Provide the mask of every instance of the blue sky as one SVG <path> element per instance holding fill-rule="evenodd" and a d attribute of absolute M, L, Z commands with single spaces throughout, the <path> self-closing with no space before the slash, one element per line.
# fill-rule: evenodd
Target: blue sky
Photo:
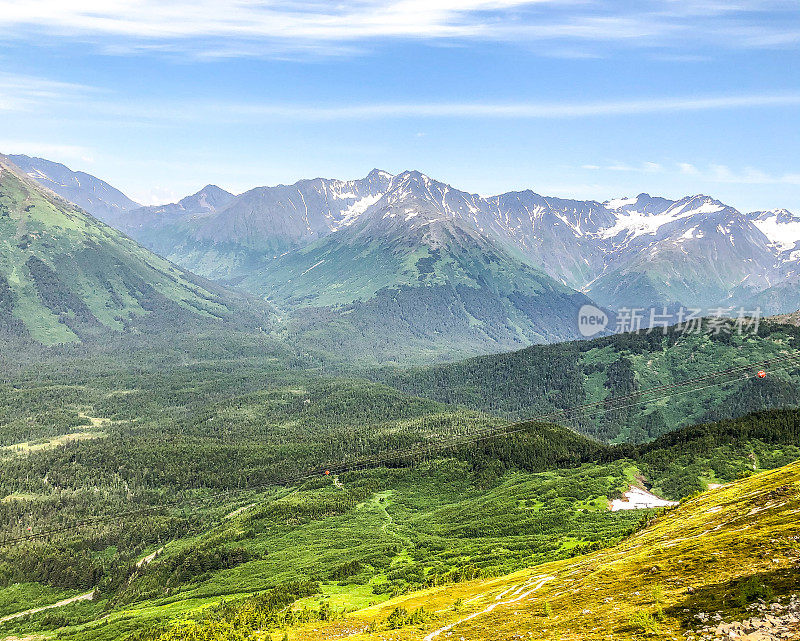
<path fill-rule="evenodd" d="M 412 167 L 463 189 L 487 195 L 526 187 L 547 195 L 602 199 L 645 192 L 673 197 L 706 192 L 744 210 L 786 207 L 800 214 L 800 7 L 796 1 L 748 0 L 433 0 L 265 1 L 0 0 L 0 152 L 41 155 L 102 177 L 143 203 L 173 201 L 211 182 L 233 191 L 316 176 L 354 178 L 377 166 L 395 173 Z"/>

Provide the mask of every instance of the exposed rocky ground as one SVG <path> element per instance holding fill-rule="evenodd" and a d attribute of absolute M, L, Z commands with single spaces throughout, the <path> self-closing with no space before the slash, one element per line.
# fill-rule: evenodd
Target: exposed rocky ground
<path fill-rule="evenodd" d="M 694 635 L 687 635 L 687 640 L 700 641 L 709 641 L 723 639 L 738 639 L 744 641 L 782 641 L 788 639 L 800 639 L 800 597 L 793 595 L 782 602 L 769 603 L 760 601 L 748 607 L 752 613 L 751 618 L 741 621 L 725 622 L 720 614 L 700 613 L 695 617 L 702 626 L 696 630 Z"/>

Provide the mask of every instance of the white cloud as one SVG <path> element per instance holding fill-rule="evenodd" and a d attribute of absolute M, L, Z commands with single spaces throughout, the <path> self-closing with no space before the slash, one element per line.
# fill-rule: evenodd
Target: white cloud
<path fill-rule="evenodd" d="M 770 173 L 760 169 L 752 167 L 746 167 L 740 170 L 735 170 L 726 165 L 720 164 L 711 164 L 707 172 L 697 172 L 707 180 L 722 183 L 746 184 L 759 185 L 777 184 L 792 185 L 800 185 L 800 175 L 793 173 L 770 174 Z"/>
<path fill-rule="evenodd" d="M 470 17 L 477 13 L 509 11 L 521 7 L 556 2 L 556 0 L 397 0 L 386 2 L 375 0 L 354 0 L 332 3 L 299 1 L 233 0 L 178 0 L 171 2 L 152 0 L 110 0 L 102 2 L 95 0 L 28 0 L 23 3 L 6 0 L 0 2 L 0 26 L 44 29 L 64 37 L 75 35 L 103 35 L 138 38 L 147 41 L 166 41 L 200 37 L 304 39 L 328 41 L 400 36 L 417 38 L 472 37 L 489 30 L 487 21 Z"/>
<path fill-rule="evenodd" d="M 109 52 L 126 53 L 132 51 L 188 53 L 204 58 L 235 56 L 279 56 L 294 51 L 329 54 L 352 53 L 356 43 L 386 39 L 507 41 L 527 44 L 558 41 L 559 46 L 541 47 L 542 55 L 592 57 L 599 52 L 573 46 L 591 42 L 669 49 L 688 56 L 687 42 L 691 48 L 796 47 L 800 31 L 795 8 L 780 0 L 741 0 L 737 2 L 711 2 L 700 0 L 639 0 L 630 3 L 617 0 L 344 0 L 332 3 L 315 0 L 121 0 L 0 0 L 0 28 L 7 37 L 33 39 L 44 33 L 57 39 L 89 41 Z M 779 16 L 778 20 L 762 20 L 767 11 Z"/>
<path fill-rule="evenodd" d="M 31 112 L 34 108 L 56 107 L 61 118 L 68 118 L 71 114 L 63 107 L 76 107 L 71 116 L 92 117 L 96 123 L 101 117 L 120 118 L 157 123 L 192 120 L 200 122 L 250 122 L 271 119 L 291 121 L 334 121 L 409 118 L 567 119 L 576 118 L 627 116 L 734 109 L 800 107 L 800 94 L 760 94 L 717 96 L 656 97 L 582 102 L 541 102 L 537 101 L 494 103 L 486 102 L 366 103 L 327 105 L 206 102 L 192 101 L 190 110 L 186 104 L 176 102 L 128 101 L 115 100 L 113 94 L 94 87 L 51 80 L 44 78 L 0 72 L 0 111 Z M 657 163 L 644 163 L 647 171 L 661 171 Z M 691 172 L 688 163 L 682 171 Z"/>
<path fill-rule="evenodd" d="M 737 170 L 723 164 L 713 163 L 704 168 L 699 167 L 695 164 L 686 162 L 670 163 L 658 163 L 648 161 L 640 163 L 624 163 L 618 162 L 607 165 L 587 164 L 581 165 L 581 169 L 594 171 L 678 174 L 685 177 L 689 176 L 704 182 L 735 184 L 768 185 L 800 185 L 800 174 L 792 173 L 772 174 L 764 170 L 753 167 L 747 167 Z"/>
<path fill-rule="evenodd" d="M 97 91 L 86 86 L 56 81 L 38 77 L 0 72 L 0 111 L 18 111 L 27 109 L 34 105 L 44 102 L 67 99 L 76 99 L 83 94 Z"/>
<path fill-rule="evenodd" d="M 593 170 L 593 171 L 602 170 L 617 172 L 656 173 L 664 172 L 664 168 L 662 164 L 650 161 L 646 161 L 641 163 L 635 164 L 620 162 L 616 162 L 609 165 L 582 165 L 582 169 Z"/>
<path fill-rule="evenodd" d="M 180 194 L 171 187 L 160 186 L 156 185 L 141 192 L 134 191 L 130 197 L 142 205 L 158 205 L 176 202 L 187 194 Z"/>
<path fill-rule="evenodd" d="M 666 113 L 761 107 L 783 107 L 800 105 L 800 94 L 774 95 L 751 95 L 714 97 L 656 98 L 577 103 L 535 102 L 497 103 L 381 103 L 328 106 L 319 105 L 236 104 L 193 105 L 194 117 L 205 117 L 203 111 L 215 118 L 233 120 L 271 118 L 301 121 L 350 120 L 418 117 L 425 118 L 445 117 L 532 119 L 555 119 Z M 164 117 L 186 118 L 186 111 L 183 107 L 153 109 L 149 107 L 137 115 L 149 113 Z M 128 107 L 120 106 L 121 114 L 128 112 Z"/>

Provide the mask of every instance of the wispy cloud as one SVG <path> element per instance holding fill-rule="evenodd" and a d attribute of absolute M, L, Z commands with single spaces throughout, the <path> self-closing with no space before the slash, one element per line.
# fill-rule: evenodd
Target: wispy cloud
<path fill-rule="evenodd" d="M 55 144 L 37 141 L 10 139 L 0 139 L 0 153 L 9 154 L 21 154 L 42 157 L 52 160 L 65 161 L 79 160 L 86 163 L 94 163 L 94 155 L 92 150 L 84 146 L 74 145 Z"/>
<path fill-rule="evenodd" d="M 711 164 L 707 170 L 698 173 L 711 182 L 758 185 L 780 184 L 789 185 L 800 185 L 800 173 L 786 173 L 774 174 L 752 167 L 746 167 L 740 170 L 736 170 L 722 164 Z"/>
<path fill-rule="evenodd" d="M 607 165 L 591 164 L 582 165 L 581 169 L 597 172 L 604 171 L 622 171 L 640 173 L 658 173 L 675 174 L 691 178 L 696 181 L 711 183 L 762 185 L 800 185 L 800 173 L 785 172 L 781 173 L 772 173 L 753 167 L 745 167 L 741 169 L 736 169 L 724 164 L 712 163 L 706 166 L 699 166 L 694 163 L 685 162 L 671 163 L 657 163 L 648 161 L 640 163 L 612 163 Z"/>
<path fill-rule="evenodd" d="M 64 106 L 74 106 L 81 117 L 128 119 L 142 122 L 167 123 L 175 120 L 205 122 L 261 122 L 265 119 L 291 121 L 342 121 L 388 119 L 460 118 L 491 119 L 569 119 L 678 113 L 738 109 L 795 107 L 800 106 L 800 94 L 754 94 L 719 96 L 669 96 L 605 101 L 563 102 L 526 101 L 510 102 L 404 102 L 329 104 L 282 104 L 251 102 L 207 102 L 192 100 L 190 109 L 181 102 L 124 101 L 93 87 L 64 83 L 38 78 L 0 73 L 0 110 L 28 111 L 36 107 L 58 106 L 60 118 L 68 117 Z M 657 169 L 654 164 L 649 171 Z"/>
<path fill-rule="evenodd" d="M 643 173 L 660 173 L 664 171 L 664 166 L 660 163 L 649 161 L 638 163 L 615 162 L 607 165 L 589 164 L 582 165 L 581 168 L 585 170 L 596 171 L 626 172 Z"/>
<path fill-rule="evenodd" d="M 543 119 L 561 119 L 623 116 L 732 109 L 793 107 L 800 106 L 800 94 L 766 95 L 751 95 L 703 97 L 656 97 L 641 99 L 587 102 L 543 102 L 481 103 L 464 102 L 454 103 L 362 103 L 343 105 L 298 105 L 243 103 L 218 103 L 212 104 L 192 103 L 192 113 L 188 115 L 184 106 L 156 105 L 135 106 L 95 103 L 96 108 L 129 117 L 151 117 L 161 120 L 173 118 L 195 118 L 201 120 L 212 118 L 218 121 L 260 121 L 266 118 L 290 121 L 329 121 L 418 118 Z"/>
<path fill-rule="evenodd" d="M 108 52 L 142 51 L 191 54 L 201 57 L 282 55 L 294 50 L 327 53 L 353 52 L 361 43 L 391 39 L 426 40 L 479 40 L 516 42 L 526 44 L 558 41 L 564 46 L 541 48 L 542 55 L 593 56 L 596 52 L 571 45 L 590 43 L 617 43 L 623 46 L 681 49 L 677 52 L 689 56 L 688 48 L 775 47 L 796 46 L 800 29 L 796 8 L 780 0 L 743 0 L 727 2 L 696 0 L 483 0 L 344 0 L 338 3 L 315 0 L 143 0 L 70 0 L 0 0 L 0 28 L 8 38 L 34 38 L 44 33 L 61 40 L 91 41 Z"/>
<path fill-rule="evenodd" d="M 0 72 L 0 111 L 16 111 L 28 109 L 36 105 L 55 100 L 69 99 L 76 99 L 88 93 L 95 93 L 97 90 L 81 85 L 56 81 L 38 77 Z"/>

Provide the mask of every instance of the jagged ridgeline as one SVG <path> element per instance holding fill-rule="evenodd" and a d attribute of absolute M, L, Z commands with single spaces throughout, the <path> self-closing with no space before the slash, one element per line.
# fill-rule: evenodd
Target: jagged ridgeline
<path fill-rule="evenodd" d="M 156 330 L 201 324 L 230 322 L 243 301 L 146 250 L 134 241 L 42 187 L 26 176 L 4 156 L 0 156 L 0 331 L 26 337 L 39 343 L 50 344 L 75 342 L 133 329 Z"/>

